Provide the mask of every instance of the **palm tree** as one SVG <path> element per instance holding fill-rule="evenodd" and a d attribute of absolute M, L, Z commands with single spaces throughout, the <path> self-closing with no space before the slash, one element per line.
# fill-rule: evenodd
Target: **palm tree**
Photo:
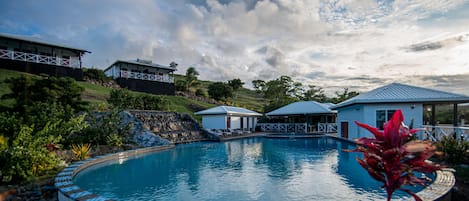
<path fill-rule="evenodd" d="M 199 74 L 199 72 L 193 67 L 189 67 L 186 72 L 186 88 L 189 92 L 190 90 L 190 88 L 198 85 L 198 81 L 197 77 Z"/>

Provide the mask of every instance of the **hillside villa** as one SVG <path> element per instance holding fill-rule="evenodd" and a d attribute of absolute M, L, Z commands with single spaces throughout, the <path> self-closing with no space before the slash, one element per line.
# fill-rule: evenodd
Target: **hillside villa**
<path fill-rule="evenodd" d="M 3 33 L 0 33 L 0 63 L 2 68 L 36 74 L 46 74 L 59 77 L 64 76 L 72 77 L 78 80 L 81 80 L 83 76 L 82 69 L 82 56 L 86 53 L 91 53 L 90 51 L 82 49 L 41 40 L 35 37 L 15 35 Z"/>
<path fill-rule="evenodd" d="M 113 78 L 122 88 L 126 88 L 130 90 L 149 93 L 167 95 L 175 95 L 175 89 L 173 73 L 176 69 L 177 63 L 172 63 L 168 66 L 156 64 L 149 60 L 137 59 L 128 61 L 118 60 L 103 71 L 108 76 Z"/>

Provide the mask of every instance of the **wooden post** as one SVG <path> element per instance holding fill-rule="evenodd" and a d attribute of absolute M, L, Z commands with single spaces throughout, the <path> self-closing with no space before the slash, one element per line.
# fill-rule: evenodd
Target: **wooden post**
<path fill-rule="evenodd" d="M 436 112 L 435 109 L 436 111 L 436 107 L 434 103 L 432 106 L 432 110 L 431 113 L 432 111 L 431 118 L 431 124 L 432 126 L 436 126 L 435 116 Z"/>
<path fill-rule="evenodd" d="M 458 126 L 458 115 L 457 117 L 458 111 L 458 105 L 459 104 L 455 103 L 453 105 L 453 126 L 456 127 Z"/>

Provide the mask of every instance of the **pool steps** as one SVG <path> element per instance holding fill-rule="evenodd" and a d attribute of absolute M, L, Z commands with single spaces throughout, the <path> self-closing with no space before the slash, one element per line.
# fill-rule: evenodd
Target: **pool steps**
<path fill-rule="evenodd" d="M 61 172 L 59 172 L 55 178 L 55 185 L 58 189 L 58 200 L 61 201 L 110 201 L 110 199 L 105 198 L 90 192 L 82 189 L 74 184 L 72 180 L 79 172 L 89 167 L 108 161 L 121 159 L 126 158 L 133 156 L 165 150 L 174 148 L 176 145 L 168 145 L 166 146 L 161 146 L 144 148 L 115 153 L 99 156 L 85 160 L 76 162 L 63 169 Z"/>

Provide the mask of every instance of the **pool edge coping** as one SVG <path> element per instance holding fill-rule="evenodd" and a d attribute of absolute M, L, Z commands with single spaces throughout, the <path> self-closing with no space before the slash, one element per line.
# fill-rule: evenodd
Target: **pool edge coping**
<path fill-rule="evenodd" d="M 171 145 L 142 148 L 138 149 L 104 155 L 73 163 L 58 173 L 54 180 L 54 184 L 58 189 L 58 201 L 73 201 L 77 200 L 84 201 L 84 200 L 91 201 L 100 201 L 111 200 L 87 191 L 74 184 L 72 181 L 75 176 L 80 172 L 89 167 L 100 164 L 107 161 L 126 158 L 133 156 L 160 151 L 171 149 L 176 146 L 172 143 Z M 452 169 L 448 168 L 436 171 L 435 179 L 431 184 L 420 191 L 416 193 L 422 200 L 427 201 L 439 200 L 451 195 L 450 193 L 455 184 L 455 178 Z M 331 135 L 325 135 L 322 137 L 331 137 L 337 139 L 354 143 L 353 141 L 335 136 Z"/>
<path fill-rule="evenodd" d="M 77 201 L 75 200 L 84 201 L 84 200 L 91 201 L 100 201 L 111 200 L 85 190 L 74 184 L 72 180 L 78 173 L 92 166 L 100 164 L 107 161 L 123 159 L 133 156 L 142 155 L 140 154 L 151 153 L 171 149 L 175 147 L 174 143 L 169 145 L 141 148 L 137 149 L 97 156 L 89 159 L 75 162 L 66 167 L 61 171 L 57 175 L 54 179 L 54 184 L 58 191 L 58 200 L 61 201 Z"/>

